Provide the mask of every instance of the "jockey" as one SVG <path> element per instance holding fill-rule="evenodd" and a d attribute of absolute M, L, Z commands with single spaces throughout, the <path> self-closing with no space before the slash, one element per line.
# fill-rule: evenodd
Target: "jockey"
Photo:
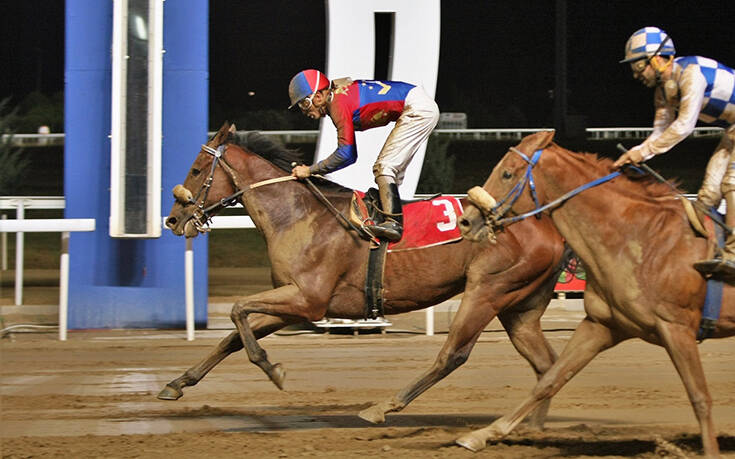
<path fill-rule="evenodd" d="M 735 71 L 715 60 L 699 56 L 675 57 L 675 49 L 672 41 L 664 31 L 656 27 L 646 27 L 635 32 L 626 43 L 625 57 L 620 63 L 629 63 L 634 77 L 646 86 L 654 89 L 654 102 L 655 112 L 653 132 L 643 143 L 632 148 L 614 163 L 615 168 L 630 163 L 636 164 L 668 151 L 692 133 L 698 120 L 721 125 L 726 129 L 716 149 L 708 163 L 703 183 L 698 193 L 698 200 L 708 208 L 717 207 L 724 196 L 727 207 L 725 223 L 731 227 L 735 227 Z M 728 276 L 735 276 L 735 234 L 729 234 L 727 238 L 721 259 L 709 260 L 695 263 L 695 268 L 705 274 L 719 273 Z"/>
<path fill-rule="evenodd" d="M 399 81 L 353 80 L 345 78 L 330 82 L 323 73 L 317 70 L 309 69 L 300 72 L 293 77 L 289 85 L 290 107 L 298 106 L 304 115 L 316 120 L 328 115 L 337 129 L 338 143 L 337 149 L 328 157 L 311 166 L 300 165 L 293 168 L 292 175 L 302 179 L 314 174 L 326 174 L 353 164 L 357 158 L 355 132 L 385 125 L 394 120 L 395 125 L 377 158 L 373 170 L 386 220 L 370 228 L 376 237 L 392 241 L 400 240 L 403 229 L 402 207 L 398 187 L 403 179 L 406 168 L 420 146 L 429 136 L 439 119 L 439 109 L 434 100 L 428 96 L 422 87 Z"/>

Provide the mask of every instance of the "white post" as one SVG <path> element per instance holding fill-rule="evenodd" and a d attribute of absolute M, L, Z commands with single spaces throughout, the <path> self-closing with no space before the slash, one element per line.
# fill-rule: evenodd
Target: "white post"
<path fill-rule="evenodd" d="M 194 329 L 194 272 L 193 253 L 192 238 L 186 238 L 185 265 L 185 293 L 186 315 L 186 319 L 187 341 L 193 341 L 195 332 Z"/>
<path fill-rule="evenodd" d="M 2 267 L 1 267 L 3 271 L 7 270 L 7 233 L 3 232 L 0 235 L 0 247 L 2 262 Z M 6 221 L 7 215 L 2 213 L 1 219 Z"/>
<path fill-rule="evenodd" d="M 23 263 L 24 241 L 24 232 L 16 232 L 16 252 L 15 275 L 15 305 L 18 306 L 22 305 L 23 287 Z M 24 204 L 23 200 L 19 200 L 18 203 L 16 219 L 19 220 L 24 220 Z"/>
<path fill-rule="evenodd" d="M 429 336 L 433 336 L 434 334 L 434 306 L 433 306 L 426 308 L 426 335 Z"/>
<path fill-rule="evenodd" d="M 70 232 L 62 232 L 61 241 L 60 277 L 59 310 L 59 341 L 66 341 L 67 337 L 68 313 L 68 294 L 69 272 L 69 256 L 68 249 Z"/>

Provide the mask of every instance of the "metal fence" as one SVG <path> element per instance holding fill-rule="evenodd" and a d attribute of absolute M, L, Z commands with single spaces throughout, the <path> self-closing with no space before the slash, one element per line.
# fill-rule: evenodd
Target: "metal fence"
<path fill-rule="evenodd" d="M 544 127 L 534 128 L 465 129 L 435 129 L 432 136 L 450 137 L 454 139 L 477 140 L 518 140 L 532 133 L 552 129 Z M 611 127 L 609 128 L 586 128 L 586 134 L 587 140 L 620 139 L 645 139 L 652 131 L 651 127 Z M 39 147 L 64 145 L 64 133 L 55 133 L 53 134 L 15 134 L 11 136 L 3 135 L 3 141 L 7 141 L 9 136 L 13 146 L 28 146 Z M 278 138 L 283 144 L 317 142 L 319 130 L 281 130 L 279 131 L 259 131 L 264 135 Z M 717 127 L 696 127 L 692 133 L 691 137 L 700 137 L 720 135 L 724 129 Z M 209 132 L 210 137 L 215 132 Z"/>

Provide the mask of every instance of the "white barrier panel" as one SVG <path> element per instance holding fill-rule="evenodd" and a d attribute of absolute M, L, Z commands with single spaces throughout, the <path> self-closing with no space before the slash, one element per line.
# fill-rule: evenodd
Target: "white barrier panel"
<path fill-rule="evenodd" d="M 14 232 L 18 233 L 27 232 L 62 232 L 62 251 L 60 261 L 59 326 L 59 339 L 64 342 L 67 338 L 68 311 L 69 252 L 68 254 L 69 231 L 95 231 L 95 219 L 44 219 L 30 220 L 20 219 L 18 220 L 0 220 L 0 232 Z M 16 298 L 18 291 L 22 291 L 22 269 L 16 273 Z M 22 246 L 16 245 L 16 250 L 22 258 Z M 20 300 L 15 302 L 19 304 Z"/>
<path fill-rule="evenodd" d="M 213 229 L 227 229 L 250 228 L 255 228 L 254 224 L 249 216 L 216 216 L 211 220 L 210 227 Z"/>
<path fill-rule="evenodd" d="M 0 232 L 62 232 L 85 231 L 95 231 L 95 219 L 23 219 L 21 220 L 4 220 L 0 221 Z"/>

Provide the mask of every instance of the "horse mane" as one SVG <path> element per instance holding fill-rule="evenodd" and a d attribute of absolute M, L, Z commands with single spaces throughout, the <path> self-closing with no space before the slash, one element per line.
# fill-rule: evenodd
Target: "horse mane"
<path fill-rule="evenodd" d="M 256 131 L 239 131 L 228 135 L 227 143 L 233 143 L 246 150 L 258 155 L 284 171 L 290 173 L 293 167 L 291 163 L 303 164 L 304 160 L 302 152 L 297 149 L 290 149 Z M 311 177 L 312 182 L 319 187 L 322 191 L 352 193 L 352 190 L 323 178 L 317 177 Z"/>
<path fill-rule="evenodd" d="M 642 171 L 639 174 L 635 169 L 629 168 L 623 168 L 621 175 L 625 176 L 628 180 L 623 188 L 624 191 L 642 195 L 653 198 L 664 197 L 669 198 L 677 193 L 684 194 L 679 188 L 679 182 L 675 180 L 670 180 L 665 183 L 659 181 L 651 175 Z M 562 148 L 555 144 L 553 145 L 562 150 L 567 154 L 573 155 L 587 166 L 597 171 L 597 175 L 601 177 L 613 172 L 613 160 L 609 158 L 600 156 L 596 153 L 582 152 L 573 152 Z M 633 183 L 635 186 L 628 186 Z"/>

